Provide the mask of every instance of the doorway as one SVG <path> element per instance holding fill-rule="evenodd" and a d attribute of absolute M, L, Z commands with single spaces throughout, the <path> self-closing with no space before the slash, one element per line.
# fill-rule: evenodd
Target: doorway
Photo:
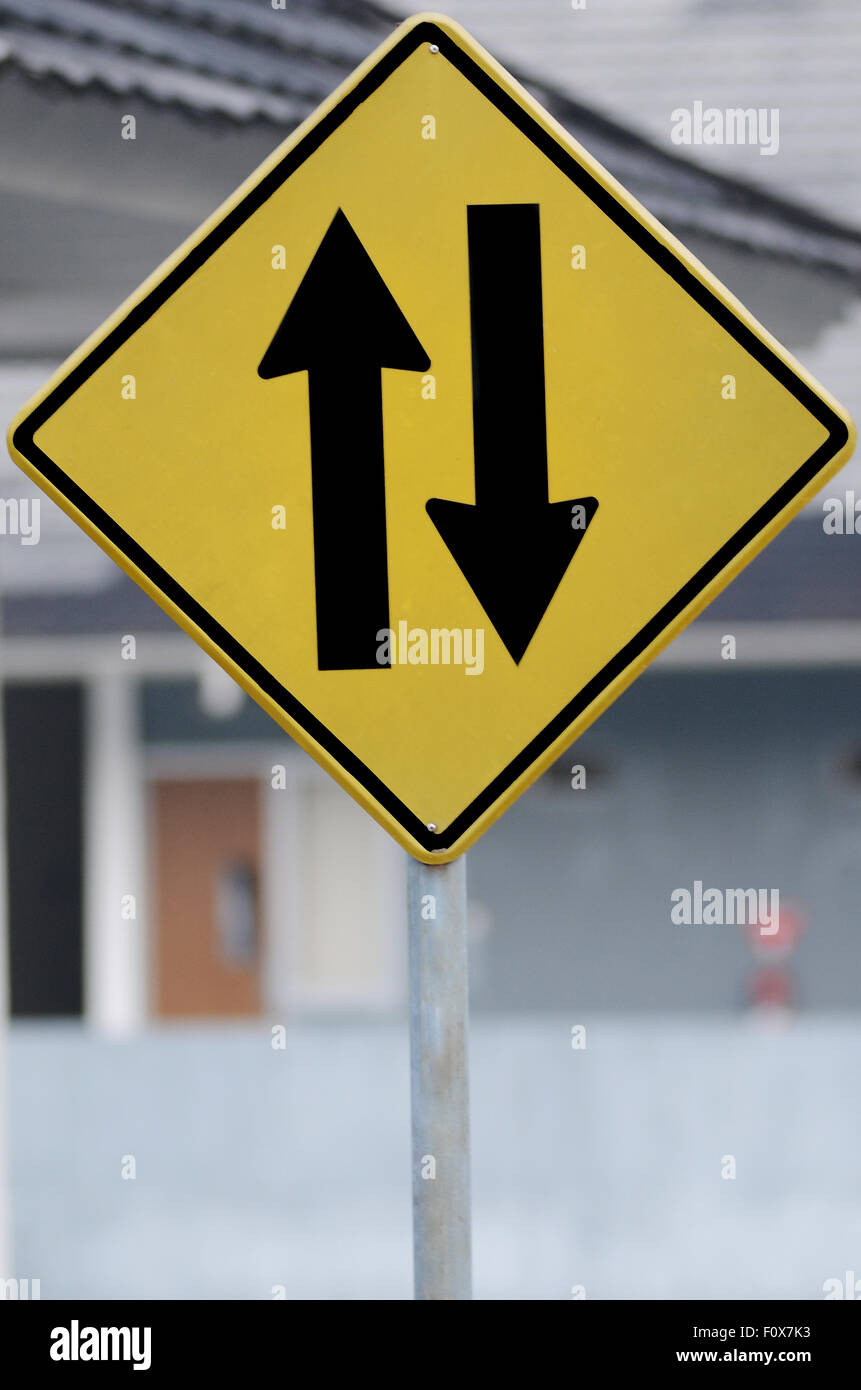
<path fill-rule="evenodd" d="M 154 809 L 156 952 L 155 1013 L 161 1017 L 240 1016 L 260 1013 L 262 937 L 260 901 L 260 786 L 254 779 L 159 780 L 153 785 Z"/>

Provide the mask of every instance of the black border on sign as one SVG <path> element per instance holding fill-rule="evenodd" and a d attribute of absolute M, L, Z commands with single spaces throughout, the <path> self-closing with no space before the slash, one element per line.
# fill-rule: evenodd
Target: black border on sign
<path fill-rule="evenodd" d="M 425 20 L 408 32 L 261 180 L 70 372 L 15 430 L 13 445 L 157 588 L 428 852 L 449 849 L 601 694 L 840 451 L 849 439 L 847 425 L 808 385 L 643 225 L 441 28 Z M 128 340 L 291 175 L 421 44 L 430 42 L 562 172 L 829 431 L 829 438 L 711 559 L 441 833 L 432 833 L 359 759 L 326 728 L 35 444 L 34 435 L 65 401 Z"/>

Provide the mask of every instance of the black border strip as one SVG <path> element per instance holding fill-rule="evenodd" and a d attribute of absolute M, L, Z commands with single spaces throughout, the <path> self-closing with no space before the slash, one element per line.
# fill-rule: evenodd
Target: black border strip
<path fill-rule="evenodd" d="M 160 591 L 428 852 L 447 850 L 454 845 L 566 729 L 659 636 L 845 445 L 850 434 L 844 421 L 646 227 L 587 171 L 506 91 L 442 29 L 425 20 L 408 32 L 213 229 L 91 350 L 15 430 L 13 445 Z M 34 435 L 95 371 L 103 365 L 320 146 L 420 45 L 434 42 L 448 61 L 564 174 L 829 431 L 829 438 L 716 554 L 440 834 L 434 833 L 253 657 L 142 548 L 35 445 Z"/>

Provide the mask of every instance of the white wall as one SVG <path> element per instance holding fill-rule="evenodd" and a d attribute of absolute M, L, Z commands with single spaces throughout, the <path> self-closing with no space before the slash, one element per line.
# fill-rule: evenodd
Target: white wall
<path fill-rule="evenodd" d="M 120 1035 L 136 1031 L 146 1021 L 148 996 L 144 797 L 137 722 L 137 682 L 132 672 L 124 670 L 117 641 L 117 674 L 96 676 L 87 687 L 84 787 L 84 944 L 85 1011 L 89 1023 L 105 1034 Z"/>
<path fill-rule="evenodd" d="M 268 948 L 264 999 L 268 1009 L 289 1013 L 295 1008 L 394 1008 L 402 1001 L 405 987 L 405 856 L 388 835 L 310 760 L 300 755 L 288 765 L 288 787 L 281 792 L 264 783 L 262 788 L 267 879 L 265 903 Z"/>

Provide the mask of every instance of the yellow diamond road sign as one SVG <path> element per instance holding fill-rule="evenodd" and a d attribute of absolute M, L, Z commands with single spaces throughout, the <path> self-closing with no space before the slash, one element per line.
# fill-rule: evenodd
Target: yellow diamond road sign
<path fill-rule="evenodd" d="M 459 855 L 803 506 L 850 454 L 855 432 L 846 414 L 695 259 L 602 169 L 455 23 L 421 15 L 403 25 L 69 361 L 12 425 L 9 448 L 17 462 L 412 854 L 431 863 Z"/>

